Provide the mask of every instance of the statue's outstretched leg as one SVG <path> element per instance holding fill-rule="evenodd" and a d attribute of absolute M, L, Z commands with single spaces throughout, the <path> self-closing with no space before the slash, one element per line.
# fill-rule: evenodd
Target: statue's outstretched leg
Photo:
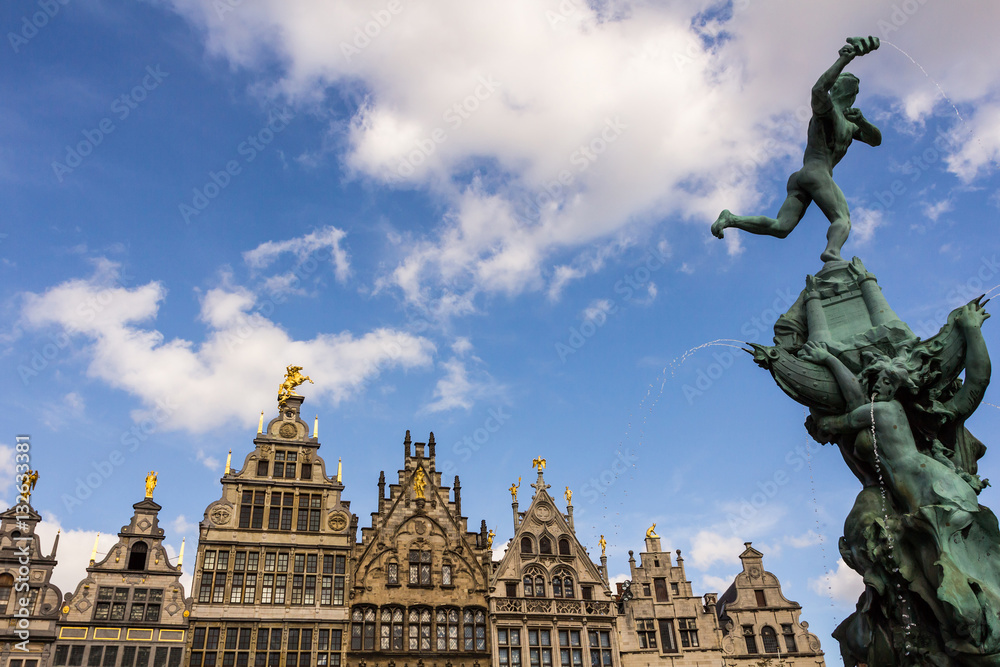
<path fill-rule="evenodd" d="M 790 189 L 789 194 L 779 210 L 777 218 L 771 218 L 767 216 L 740 216 L 732 214 L 729 210 L 724 210 L 713 224 L 711 230 L 714 236 L 721 239 L 724 235 L 724 230 L 728 228 L 737 228 L 754 234 L 785 238 L 796 226 L 803 216 L 811 200 L 807 194 L 799 191 Z"/>
<path fill-rule="evenodd" d="M 849 207 L 843 192 L 836 184 L 831 177 L 814 190 L 814 197 L 817 205 L 830 221 L 830 227 L 827 234 L 827 247 L 821 255 L 821 260 L 825 262 L 841 260 L 841 251 L 847 240 L 851 228 Z"/>

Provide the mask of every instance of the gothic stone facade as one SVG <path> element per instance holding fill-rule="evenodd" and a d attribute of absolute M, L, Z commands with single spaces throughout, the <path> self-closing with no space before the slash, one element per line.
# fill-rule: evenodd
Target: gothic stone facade
<path fill-rule="evenodd" d="M 371 527 L 363 528 L 361 541 L 356 547 L 352 569 L 351 630 L 348 660 L 350 665 L 424 665 L 428 667 L 471 667 L 489 664 L 490 649 L 487 634 L 487 597 L 492 552 L 488 546 L 484 520 L 478 532 L 470 532 L 461 510 L 461 485 L 456 475 L 453 488 L 442 485 L 441 473 L 436 470 L 434 434 L 424 443 L 412 443 L 408 430 L 404 440 L 404 465 L 386 494 L 384 473 L 379 476 L 377 511 L 372 513 Z"/>
<path fill-rule="evenodd" d="M 543 477 L 543 462 L 539 467 L 534 493 L 527 511 L 519 513 L 516 495 L 513 500 L 514 537 L 494 572 L 491 583 L 490 613 L 492 619 L 491 636 L 495 647 L 492 657 L 492 667 L 550 667 L 557 665 L 568 667 L 621 667 L 615 621 L 616 607 L 607 579 L 606 562 L 598 569 L 575 536 L 571 504 L 565 515 L 558 510 Z"/>
<path fill-rule="evenodd" d="M 52 664 L 56 667 L 81 664 L 96 667 L 139 666 L 164 667 L 180 667 L 183 662 L 187 629 L 191 603 L 179 581 L 182 573 L 181 564 L 171 565 L 163 545 L 164 531 L 158 526 L 158 512 L 162 508 L 149 497 L 133 505 L 134 513 L 130 523 L 120 529 L 118 541 L 99 563 L 91 559 L 86 576 L 64 600 L 59 616 L 58 635 Z"/>

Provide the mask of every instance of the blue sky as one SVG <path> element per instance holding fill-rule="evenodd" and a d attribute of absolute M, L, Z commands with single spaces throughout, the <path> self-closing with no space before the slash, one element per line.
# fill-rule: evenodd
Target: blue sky
<path fill-rule="evenodd" d="M 346 497 L 365 525 L 375 505 L 378 472 L 400 467 L 404 432 L 438 438 L 438 467 L 463 478 L 463 509 L 476 526 L 485 517 L 502 545 L 511 535 L 508 486 L 519 477 L 531 481 L 531 459 L 546 456 L 548 483 L 573 488 L 577 530 L 593 554 L 604 533 L 613 576 L 627 573 L 627 555 L 654 521 L 666 547 L 682 550 L 696 592 L 722 591 L 736 571 L 743 541 L 753 541 L 830 651 L 830 630 L 853 609 L 858 582 L 838 561 L 836 539 L 859 487 L 835 451 L 812 444 L 802 426 L 804 415 L 733 341 L 769 341 L 773 322 L 818 268 L 828 224 L 814 208 L 786 241 L 731 233 L 719 242 L 708 231 L 719 210 L 773 214 L 802 155 L 809 88 L 849 35 L 880 35 L 884 46 L 849 66 L 862 80 L 857 106 L 883 131 L 882 147 L 854 146 L 835 173 L 852 207 L 854 229 L 844 254 L 861 256 L 896 310 L 920 336 L 933 335 L 952 309 L 1000 284 L 996 158 L 1000 149 L 1000 54 L 992 33 L 1000 9 L 970 2 L 707 3 L 459 2 L 316 2 L 308 0 L 175 0 L 118 6 L 102 2 L 14 2 L 0 10 L 6 43 L 0 51 L 0 299 L 3 373 L 0 482 L 11 489 L 14 434 L 32 434 L 32 463 L 42 471 L 34 505 L 46 516 L 46 536 L 63 529 L 59 582 L 65 589 L 80 579 L 95 533 L 115 534 L 142 495 L 145 472 L 158 470 L 157 499 L 170 546 L 194 545 L 204 509 L 216 497 L 227 450 L 240 463 L 248 453 L 261 409 L 270 418 L 285 365 L 300 364 L 317 383 L 303 388 L 305 414 L 318 416 L 328 471 L 343 457 Z M 996 407 L 984 404 L 968 425 L 989 447 L 1000 420 Z M 983 461 L 984 477 L 999 476 L 992 451 Z M 997 350 L 997 324 L 985 323 L 987 342 Z M 981 502 L 1000 506 L 991 487 Z"/>

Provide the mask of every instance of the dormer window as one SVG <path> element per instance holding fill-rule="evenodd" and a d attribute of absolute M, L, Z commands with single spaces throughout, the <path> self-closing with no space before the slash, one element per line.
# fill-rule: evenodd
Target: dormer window
<path fill-rule="evenodd" d="M 570 545 L 569 540 L 565 538 L 561 538 L 559 541 L 559 555 L 570 555 Z"/>
<path fill-rule="evenodd" d="M 521 540 L 521 553 L 528 554 L 533 553 L 533 546 L 532 541 L 530 537 L 525 536 Z"/>
<path fill-rule="evenodd" d="M 541 537 L 539 544 L 539 548 L 540 554 L 552 555 L 552 545 L 551 540 L 547 537 Z"/>
<path fill-rule="evenodd" d="M 138 571 L 145 570 L 148 552 L 148 546 L 145 542 L 139 541 L 134 544 L 129 555 L 127 570 Z"/>

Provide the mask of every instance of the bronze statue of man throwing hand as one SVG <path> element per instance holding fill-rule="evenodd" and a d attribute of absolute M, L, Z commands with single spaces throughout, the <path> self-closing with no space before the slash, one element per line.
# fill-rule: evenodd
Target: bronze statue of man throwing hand
<path fill-rule="evenodd" d="M 812 111 L 802 168 L 790 176 L 787 185 L 787 197 L 775 218 L 764 216 L 738 216 L 725 209 L 711 227 L 712 233 L 722 239 L 726 228 L 738 228 L 752 233 L 784 238 L 798 225 L 810 203 L 814 201 L 830 221 L 827 247 L 820 257 L 824 261 L 841 260 L 841 250 L 850 232 L 850 214 L 845 196 L 833 179 L 832 169 L 842 160 L 854 138 L 873 147 L 881 143 L 881 132 L 864 118 L 859 109 L 851 107 L 859 91 L 859 78 L 842 70 L 855 58 L 879 48 L 879 38 L 870 36 L 849 38 L 839 52 L 839 58 L 817 81 L 812 90 Z"/>

